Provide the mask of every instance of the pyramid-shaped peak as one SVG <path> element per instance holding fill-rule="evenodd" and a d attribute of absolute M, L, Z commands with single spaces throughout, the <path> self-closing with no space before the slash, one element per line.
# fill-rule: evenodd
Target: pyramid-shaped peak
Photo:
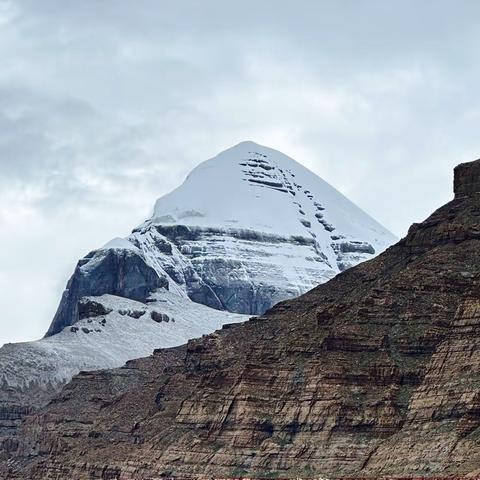
<path fill-rule="evenodd" d="M 372 243 L 375 252 L 381 251 L 395 240 L 394 236 L 325 181 L 295 160 L 278 151 L 251 141 L 244 141 L 199 164 L 189 175 L 185 182 L 172 192 L 157 200 L 151 221 L 155 224 L 179 224 L 193 227 L 249 230 L 286 237 L 306 238 L 323 246 L 322 250 L 331 249 L 331 243 L 339 238 Z M 332 263 L 335 256 L 332 250 Z"/>
<path fill-rule="evenodd" d="M 255 156 L 262 156 L 269 157 L 273 159 L 284 158 L 282 159 L 297 163 L 292 159 L 283 153 L 275 149 L 255 142 L 250 140 L 245 140 L 219 153 L 215 158 L 225 159 L 228 158 L 235 159 L 239 157 L 243 157 L 252 155 Z"/>

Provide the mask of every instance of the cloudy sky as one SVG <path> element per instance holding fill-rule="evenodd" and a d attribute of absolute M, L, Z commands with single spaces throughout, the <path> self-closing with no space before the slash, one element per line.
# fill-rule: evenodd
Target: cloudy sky
<path fill-rule="evenodd" d="M 125 235 L 148 216 L 156 198 L 178 185 L 195 164 L 246 138 L 283 151 L 315 171 L 400 237 L 405 234 L 410 223 L 421 220 L 451 197 L 452 166 L 480 157 L 480 38 L 478 1 L 404 0 L 309 0 L 190 0 L 0 0 L 0 343 L 33 339 L 42 336 L 51 320 L 62 290 L 78 258 L 116 236 Z"/>

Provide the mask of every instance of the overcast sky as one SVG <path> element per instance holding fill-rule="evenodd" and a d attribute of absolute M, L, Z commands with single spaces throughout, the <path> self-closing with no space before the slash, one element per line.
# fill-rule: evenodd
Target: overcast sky
<path fill-rule="evenodd" d="M 183 0 L 0 0 L 0 343 L 33 339 L 43 335 L 54 313 L 62 291 L 79 258 L 116 236 L 123 236 L 148 216 L 155 199 L 178 185 L 194 165 L 247 138 L 282 151 L 315 171 L 400 237 L 412 222 L 424 219 L 433 209 L 450 199 L 453 165 L 480 157 L 480 1 L 399 0 L 395 1 Z"/>

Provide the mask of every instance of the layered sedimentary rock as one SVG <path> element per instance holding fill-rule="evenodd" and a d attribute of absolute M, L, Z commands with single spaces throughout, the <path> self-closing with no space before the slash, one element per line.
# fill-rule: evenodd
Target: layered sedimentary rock
<path fill-rule="evenodd" d="M 295 300 L 284 301 L 262 316 L 241 324 L 227 325 L 213 334 L 189 342 L 171 366 L 158 368 L 168 352 L 158 351 L 151 357 L 129 363 L 128 368 L 78 375 L 49 406 L 25 421 L 19 438 L 4 448 L 3 462 L 10 478 L 65 479 L 101 478 L 134 479 L 157 478 L 167 475 L 229 477 L 233 476 L 276 477 L 317 476 L 346 477 L 475 475 L 480 465 L 480 374 L 479 370 L 480 319 L 480 186 L 471 180 L 480 176 L 479 160 L 456 169 L 455 198 L 422 223 L 413 225 L 406 237 L 377 258 L 349 270 Z M 126 370 L 133 380 L 117 393 L 111 386 L 122 383 Z"/>
<path fill-rule="evenodd" d="M 424 381 L 415 391 L 410 400 L 410 407 L 400 432 L 394 435 L 372 453 L 366 466 L 367 472 L 378 474 L 400 471 L 428 473 L 447 470 L 449 474 L 460 472 L 480 476 L 480 290 L 474 290 L 471 298 L 460 305 L 447 334 L 428 362 Z"/>

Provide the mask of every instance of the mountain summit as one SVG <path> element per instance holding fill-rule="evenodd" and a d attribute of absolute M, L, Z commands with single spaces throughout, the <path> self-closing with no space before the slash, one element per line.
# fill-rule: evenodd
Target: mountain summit
<path fill-rule="evenodd" d="M 151 222 L 155 224 L 180 224 L 197 227 L 255 231 L 259 233 L 285 237 L 299 237 L 315 241 L 325 254 L 324 264 L 338 272 L 346 267 L 338 258 L 338 252 L 332 245 L 343 237 L 371 242 L 371 249 L 382 250 L 394 240 L 394 236 L 326 182 L 294 160 L 278 151 L 247 141 L 241 143 L 198 165 L 188 176 L 182 185 L 156 202 Z"/>
<path fill-rule="evenodd" d="M 144 302 L 152 291 L 163 286 L 172 292 L 216 309 L 246 314 L 260 314 L 279 301 L 299 295 L 350 267 L 373 257 L 395 241 L 395 237 L 383 227 L 322 179 L 289 157 L 275 150 L 250 142 L 243 142 L 196 166 L 182 185 L 156 202 L 153 215 L 124 239 L 116 239 L 81 260 L 69 283 L 47 335 L 55 334 L 78 319 L 78 301 L 84 295 L 113 294 Z"/>

